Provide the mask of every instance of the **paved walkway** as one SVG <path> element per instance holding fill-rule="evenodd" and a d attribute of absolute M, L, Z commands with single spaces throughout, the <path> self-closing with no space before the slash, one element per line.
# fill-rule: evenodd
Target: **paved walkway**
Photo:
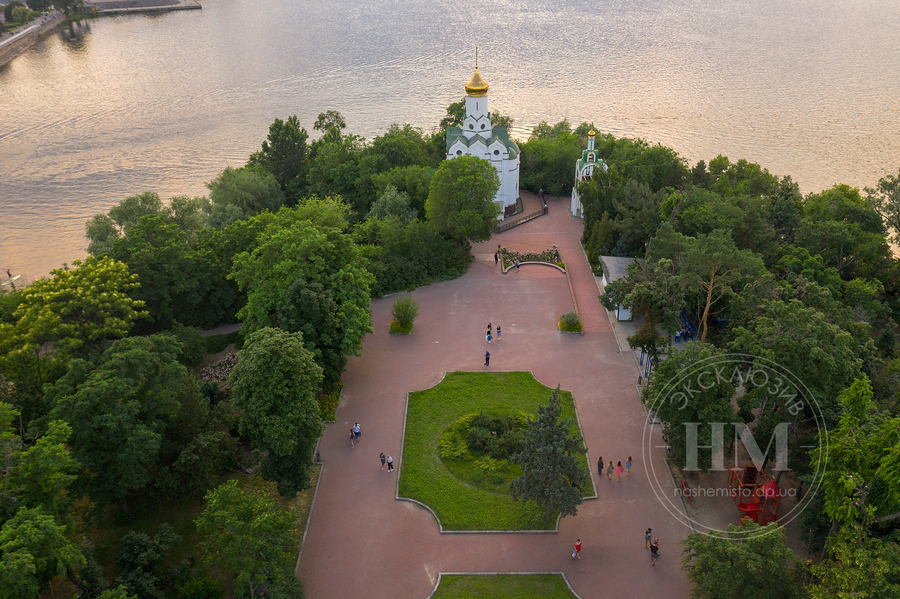
<path fill-rule="evenodd" d="M 632 357 L 621 354 L 605 312 L 597 301 L 597 289 L 579 245 L 582 223 L 569 219 L 563 200 L 550 200 L 550 214 L 499 235 L 473 249 L 476 261 L 462 278 L 421 288 L 413 292 L 422 310 L 412 336 L 392 336 L 387 334 L 392 296 L 372 302 L 373 334 L 365 339 L 362 355 L 349 361 L 337 422 L 329 425 L 319 446 L 324 468 L 298 570 L 310 598 L 426 598 L 433 589 L 439 572 L 501 572 L 562 571 L 581 597 L 625 597 L 684 598 L 689 594 L 677 544 L 689 532 L 672 518 L 658 502 L 647 477 L 640 453 L 645 416 L 635 388 L 637 373 Z M 483 371 L 484 331 L 487 321 L 503 328 L 502 340 L 491 344 L 491 370 L 531 370 L 543 384 L 573 391 L 592 465 L 601 454 L 605 460 L 624 461 L 629 454 L 636 458 L 631 477 L 618 482 L 595 478 L 600 498 L 584 502 L 576 516 L 562 519 L 559 534 L 441 534 L 433 515 L 412 503 L 395 500 L 396 478 L 402 468 L 400 449 L 406 392 L 434 386 L 448 370 Z M 556 242 L 566 263 L 586 329 L 584 336 L 559 334 L 556 329 L 558 315 L 573 309 L 567 277 L 554 268 L 527 265 L 504 276 L 492 261 L 497 242 L 516 250 L 545 249 Z M 642 534 L 649 525 L 661 539 L 661 559 L 651 567 Z M 363 428 L 361 443 L 352 451 L 345 440 L 350 426 L 358 420 Z M 380 471 L 380 451 L 393 456 L 399 469 L 393 474 Z M 583 542 L 582 561 L 570 561 L 571 545 L 578 536 Z M 656 470 L 665 469 L 662 453 L 651 454 Z"/>

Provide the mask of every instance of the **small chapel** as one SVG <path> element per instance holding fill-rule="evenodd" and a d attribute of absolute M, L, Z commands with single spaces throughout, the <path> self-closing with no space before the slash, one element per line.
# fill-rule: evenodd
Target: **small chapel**
<path fill-rule="evenodd" d="M 599 168 L 605 172 L 608 167 L 599 156 L 599 152 L 594 148 L 594 140 L 596 133 L 592 128 L 588 135 L 588 145 L 587 149 L 582 151 L 581 157 L 576 161 L 575 170 L 575 184 L 572 189 L 570 210 L 573 217 L 582 217 L 582 206 L 577 188 L 579 183 L 591 179 L 594 169 Z"/>
<path fill-rule="evenodd" d="M 475 156 L 487 160 L 496 168 L 501 186 L 494 200 L 501 208 L 499 220 L 515 213 L 519 194 L 519 149 L 516 143 L 510 139 L 507 127 L 493 125 L 488 107 L 488 85 L 480 75 L 476 64 L 475 73 L 465 86 L 465 117 L 461 127 L 452 126 L 447 128 L 446 140 L 447 160 L 464 155 Z"/>

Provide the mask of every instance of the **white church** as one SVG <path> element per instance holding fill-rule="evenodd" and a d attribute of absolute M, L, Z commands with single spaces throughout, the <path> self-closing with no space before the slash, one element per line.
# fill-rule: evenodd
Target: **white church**
<path fill-rule="evenodd" d="M 447 151 L 447 160 L 464 155 L 475 156 L 487 160 L 496 168 L 500 183 L 500 187 L 494 201 L 501 207 L 500 219 L 515 213 L 517 200 L 519 195 L 519 149 L 516 143 L 510 139 L 507 127 L 492 125 L 488 106 L 488 85 L 481 77 L 476 66 L 475 73 L 465 86 L 466 96 L 466 112 L 462 127 L 448 126 L 446 137 Z"/>
<path fill-rule="evenodd" d="M 593 174 L 594 168 L 599 168 L 606 172 L 607 166 L 599 156 L 599 152 L 594 147 L 594 140 L 596 133 L 592 128 L 588 135 L 588 145 L 587 149 L 582 151 L 582 157 L 576 162 L 575 173 L 575 183 L 572 190 L 571 197 L 571 214 L 575 217 L 582 217 L 582 204 L 577 190 L 578 184 L 582 181 L 590 180 Z"/>

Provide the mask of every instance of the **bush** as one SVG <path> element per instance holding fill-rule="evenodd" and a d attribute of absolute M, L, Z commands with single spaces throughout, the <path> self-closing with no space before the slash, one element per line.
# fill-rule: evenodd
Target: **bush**
<path fill-rule="evenodd" d="M 178 599 L 221 599 L 223 596 L 223 591 L 221 583 L 204 576 L 190 579 L 178 587 Z"/>
<path fill-rule="evenodd" d="M 239 344 L 241 340 L 240 331 L 234 331 L 234 332 L 227 334 L 212 335 L 205 338 L 206 352 L 210 354 L 215 354 L 225 350 L 230 343 Z"/>
<path fill-rule="evenodd" d="M 179 352 L 178 361 L 182 364 L 189 367 L 193 366 L 200 362 L 207 347 L 198 328 L 184 326 L 176 323 L 171 330 L 165 331 L 159 334 L 174 337 L 182 346 Z"/>
<path fill-rule="evenodd" d="M 408 294 L 398 296 L 392 307 L 391 312 L 394 319 L 402 329 L 411 331 L 415 320 L 420 313 L 420 309 L 414 298 Z"/>
<path fill-rule="evenodd" d="M 563 332 L 577 332 L 579 333 L 583 331 L 582 323 L 579 316 L 573 312 L 562 314 L 559 321 L 559 330 Z"/>
<path fill-rule="evenodd" d="M 414 326 L 403 327 L 396 319 L 391 319 L 389 327 L 389 332 L 392 334 L 408 334 L 412 332 Z"/>
<path fill-rule="evenodd" d="M 340 400 L 341 392 L 345 383 L 341 380 L 332 386 L 323 390 L 317 395 L 317 399 L 319 406 L 319 416 L 322 421 L 331 422 L 335 421 L 336 411 Z"/>

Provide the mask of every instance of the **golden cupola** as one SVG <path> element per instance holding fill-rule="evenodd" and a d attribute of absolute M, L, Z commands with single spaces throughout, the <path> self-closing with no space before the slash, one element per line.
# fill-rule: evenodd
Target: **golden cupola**
<path fill-rule="evenodd" d="M 488 84 L 483 80 L 478 71 L 477 66 L 474 74 L 465 86 L 465 90 L 468 96 L 473 97 L 479 97 L 486 96 L 488 91 Z"/>

